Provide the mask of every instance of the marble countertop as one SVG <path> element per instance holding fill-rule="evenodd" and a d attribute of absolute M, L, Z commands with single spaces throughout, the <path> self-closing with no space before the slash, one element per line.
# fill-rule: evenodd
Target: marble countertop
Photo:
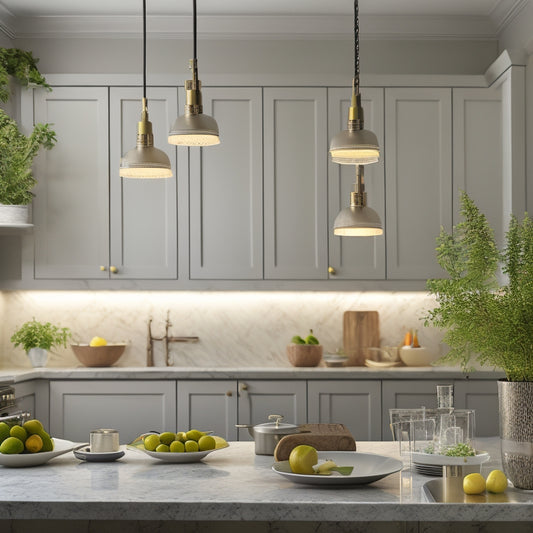
<path fill-rule="evenodd" d="M 136 450 L 126 450 L 124 457 L 113 463 L 80 462 L 71 452 L 53 459 L 45 465 L 25 468 L 0 468 L 2 479 L 1 503 L 3 519 L 152 520 L 338 521 L 529 521 L 533 513 L 533 494 L 509 488 L 508 492 L 518 492 L 526 500 L 521 503 L 429 503 L 423 493 L 423 486 L 430 478 L 411 471 L 407 463 L 402 471 L 368 485 L 339 488 L 324 488 L 293 483 L 271 470 L 274 457 L 254 455 L 254 442 L 232 442 L 229 447 L 211 454 L 198 463 L 182 464 L 164 463 Z M 477 446 L 490 452 L 492 459 L 481 468 L 484 474 L 499 466 L 499 438 L 479 439 Z M 388 442 L 358 442 L 358 451 L 369 452 L 398 457 L 397 444 Z"/>
<path fill-rule="evenodd" d="M 232 367 L 124 367 L 90 368 L 81 366 L 70 368 L 57 368 L 53 367 L 33 368 L 0 369 L 0 381 L 16 383 L 36 379 L 129 379 L 152 380 L 175 379 L 332 379 L 376 379 L 380 380 L 395 379 L 415 379 L 427 380 L 452 379 L 493 380 L 504 377 L 504 373 L 485 370 L 465 374 L 457 368 L 439 367 L 401 367 L 387 368 L 347 367 L 242 367 L 238 368 Z"/>

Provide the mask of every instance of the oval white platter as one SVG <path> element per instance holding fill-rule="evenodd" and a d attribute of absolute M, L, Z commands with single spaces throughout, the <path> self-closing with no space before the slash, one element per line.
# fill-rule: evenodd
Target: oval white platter
<path fill-rule="evenodd" d="M 315 485 L 359 485 L 371 483 L 401 470 L 404 467 L 402 461 L 389 457 L 375 454 L 358 452 L 344 451 L 319 451 L 318 456 L 319 460 L 332 460 L 339 466 L 353 466 L 353 472 L 349 475 L 343 475 L 337 472 L 333 472 L 329 475 L 312 474 L 308 475 L 304 474 L 296 474 L 292 472 L 289 465 L 289 461 L 281 461 L 274 464 L 272 468 L 275 472 L 296 483 Z"/>
<path fill-rule="evenodd" d="M 210 453 L 219 451 L 228 447 L 230 445 L 220 448 L 196 452 L 183 452 L 179 453 L 167 452 L 159 452 L 144 450 L 141 448 L 134 448 L 156 459 L 170 463 L 187 463 L 198 462 Z"/>
<path fill-rule="evenodd" d="M 430 465 L 446 466 L 479 465 L 491 459 L 488 453 L 479 451 L 475 456 L 457 457 L 434 454 L 429 454 L 421 452 L 412 452 L 411 455 L 412 461 L 419 464 Z"/>
<path fill-rule="evenodd" d="M 56 438 L 52 438 L 54 445 L 54 450 L 47 452 L 28 453 L 18 454 L 0 454 L 0 465 L 8 467 L 24 467 L 41 465 L 46 463 L 53 458 L 71 451 L 76 447 L 76 444 L 71 441 Z"/>

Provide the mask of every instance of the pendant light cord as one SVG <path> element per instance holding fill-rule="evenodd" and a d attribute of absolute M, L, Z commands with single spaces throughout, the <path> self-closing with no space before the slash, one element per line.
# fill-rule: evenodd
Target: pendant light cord
<path fill-rule="evenodd" d="M 143 98 L 147 99 L 146 98 L 146 0 L 143 0 Z"/>
<path fill-rule="evenodd" d="M 358 0 L 354 0 L 354 85 L 357 94 L 359 91 L 359 71 L 360 67 L 359 52 L 359 28 L 358 5 Z"/>
<path fill-rule="evenodd" d="M 193 0 L 193 57 L 196 61 L 197 57 L 197 5 L 196 0 Z"/>

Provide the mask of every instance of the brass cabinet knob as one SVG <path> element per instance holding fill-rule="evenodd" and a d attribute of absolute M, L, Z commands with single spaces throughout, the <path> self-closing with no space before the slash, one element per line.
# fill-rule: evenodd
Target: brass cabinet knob
<path fill-rule="evenodd" d="M 240 390 L 243 391 L 247 391 L 248 389 L 248 388 L 247 384 L 243 383 L 244 384 L 241 384 Z"/>
<path fill-rule="evenodd" d="M 328 273 L 334 275 L 336 274 L 336 271 L 334 267 L 330 266 L 328 268 Z"/>
<path fill-rule="evenodd" d="M 118 272 L 118 268 L 114 266 L 111 266 L 109 270 L 111 271 L 109 272 L 116 273 Z"/>
<path fill-rule="evenodd" d="M 227 397 L 232 397 L 232 391 L 227 391 L 226 394 Z"/>
<path fill-rule="evenodd" d="M 106 271 L 106 267 L 102 265 L 99 267 L 100 271 Z"/>

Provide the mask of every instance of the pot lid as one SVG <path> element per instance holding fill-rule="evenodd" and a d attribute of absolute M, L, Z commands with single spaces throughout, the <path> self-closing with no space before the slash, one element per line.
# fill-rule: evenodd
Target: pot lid
<path fill-rule="evenodd" d="M 298 431 L 298 426 L 294 424 L 284 423 L 280 422 L 284 417 L 280 415 L 269 415 L 269 420 L 276 420 L 273 422 L 269 422 L 253 426 L 254 432 L 268 434 L 290 434 Z"/>

